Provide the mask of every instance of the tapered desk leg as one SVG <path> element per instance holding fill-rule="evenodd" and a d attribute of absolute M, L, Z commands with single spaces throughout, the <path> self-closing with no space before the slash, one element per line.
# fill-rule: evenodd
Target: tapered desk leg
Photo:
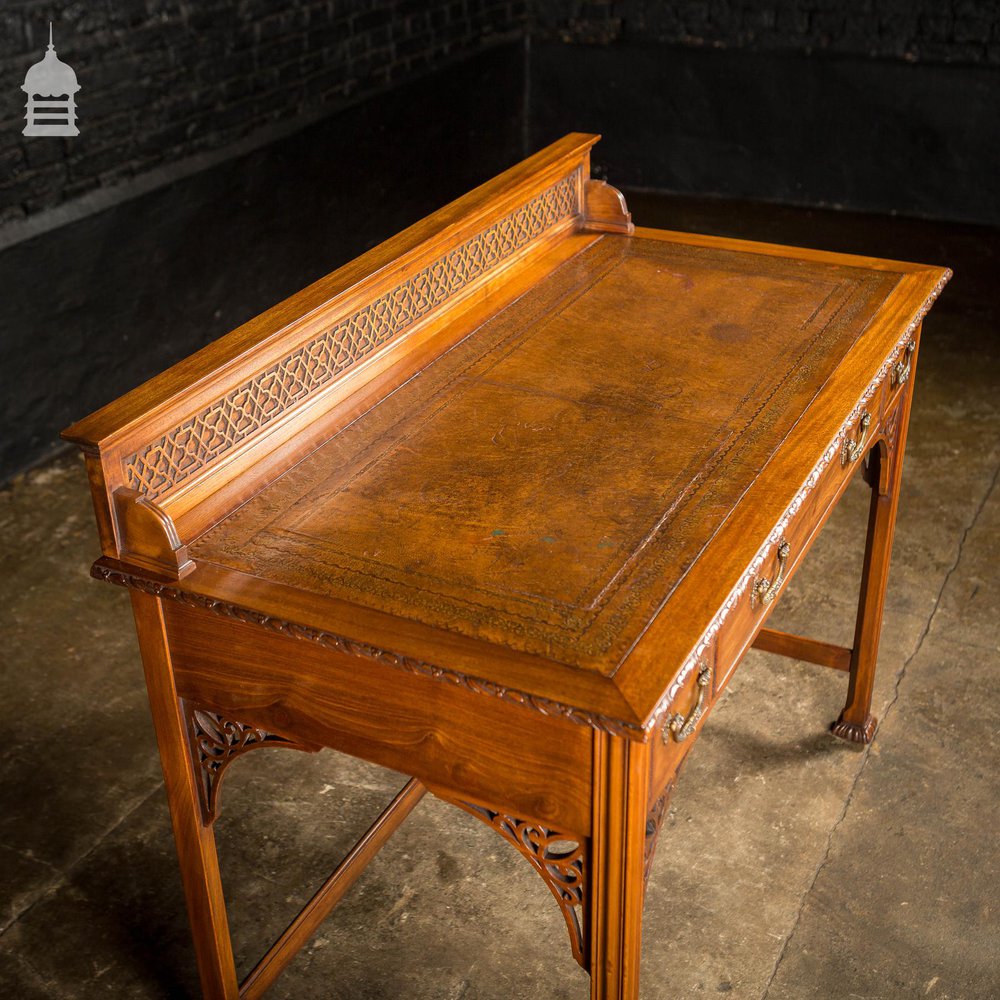
<path fill-rule="evenodd" d="M 593 779 L 593 823 L 591 845 L 592 876 L 589 906 L 589 958 L 592 1000 L 638 1000 L 644 885 L 644 855 L 649 786 L 649 746 L 595 731 Z"/>
<path fill-rule="evenodd" d="M 203 816 L 186 725 L 176 691 L 165 634 L 161 602 L 158 598 L 133 590 L 131 597 L 165 782 L 204 1000 L 236 1000 L 239 994 L 212 826 Z"/>
<path fill-rule="evenodd" d="M 871 451 L 868 480 L 872 490 L 863 570 L 846 705 L 832 730 L 835 735 L 854 742 L 868 744 L 873 738 L 877 721 L 871 713 L 871 703 L 899 495 L 912 392 L 912 386 L 904 394 L 886 440 Z"/>

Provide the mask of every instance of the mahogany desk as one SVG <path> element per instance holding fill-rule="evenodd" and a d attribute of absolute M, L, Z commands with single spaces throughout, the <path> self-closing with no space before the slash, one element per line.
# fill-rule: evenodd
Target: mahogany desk
<path fill-rule="evenodd" d="M 855 742 L 872 740 L 871 696 L 921 320 L 950 274 L 946 269 L 634 227 L 619 191 L 589 177 L 590 135 L 566 137 L 65 431 L 86 453 L 103 552 L 93 575 L 130 588 L 205 998 L 259 997 L 427 789 L 473 814 L 518 848 L 550 888 L 565 916 L 573 955 L 591 974 L 592 998 L 637 998 L 644 888 L 660 823 L 682 762 L 735 667 L 750 645 L 846 671 L 847 703 L 832 732 Z M 310 751 L 329 746 L 414 776 L 242 985 L 237 983 L 213 835 L 221 779 L 237 755 L 269 743 Z M 765 629 L 766 619 L 849 480 L 862 467 L 873 494 L 854 648 L 842 648 Z"/>

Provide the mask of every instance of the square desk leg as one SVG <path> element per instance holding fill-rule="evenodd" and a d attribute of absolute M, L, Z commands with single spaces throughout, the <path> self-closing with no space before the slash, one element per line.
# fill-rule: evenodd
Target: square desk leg
<path fill-rule="evenodd" d="M 588 889 L 584 903 L 586 960 L 591 976 L 591 1000 L 638 1000 L 651 758 L 650 745 L 594 730 L 592 746 L 592 834 L 587 845 Z M 159 749 L 204 1000 L 237 1000 L 241 995 L 232 950 L 211 818 L 205 816 L 183 703 L 176 692 L 166 638 L 161 599 L 135 590 L 131 596 Z"/>
<path fill-rule="evenodd" d="M 239 992 L 212 824 L 203 817 L 200 794 L 181 704 L 176 692 L 165 633 L 161 599 L 132 589 L 130 593 L 161 761 L 199 973 L 205 1000 L 237 1000 Z"/>
<path fill-rule="evenodd" d="M 643 906 L 645 890 L 645 852 L 649 791 L 650 746 L 595 730 L 594 738 L 590 897 L 589 901 L 589 960 L 592 1000 L 638 1000 Z"/>
<path fill-rule="evenodd" d="M 835 735 L 853 742 L 867 744 L 873 740 L 877 720 L 871 713 L 871 703 L 900 490 L 914 379 L 909 374 L 910 385 L 904 389 L 894 408 L 886 417 L 883 436 L 871 449 L 866 478 L 872 491 L 855 635 L 851 655 L 848 691 L 845 708 L 831 730 Z M 911 371 L 915 375 L 916 355 L 910 361 Z"/>

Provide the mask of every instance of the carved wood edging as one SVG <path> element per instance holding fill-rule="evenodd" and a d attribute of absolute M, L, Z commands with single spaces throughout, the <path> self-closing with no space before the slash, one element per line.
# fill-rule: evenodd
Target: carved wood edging
<path fill-rule="evenodd" d="M 297 639 L 314 642 L 326 648 L 386 665 L 412 674 L 446 682 L 475 693 L 515 703 L 544 715 L 563 718 L 571 722 L 614 735 L 644 741 L 647 735 L 641 726 L 501 685 L 490 681 L 394 652 L 360 641 L 267 615 L 257 611 L 185 590 L 170 583 L 152 580 L 122 568 L 110 566 L 103 557 L 92 565 L 91 575 L 95 578 L 161 598 L 169 599 L 225 617 Z"/>
<path fill-rule="evenodd" d="M 573 957 L 582 967 L 587 968 L 588 951 L 585 930 L 585 911 L 587 896 L 587 839 L 574 834 L 561 832 L 530 821 L 522 820 L 499 811 L 457 799 L 447 798 L 446 800 L 486 823 L 523 855 L 541 877 L 556 899 L 567 925 Z"/>
<path fill-rule="evenodd" d="M 296 741 L 238 721 L 228 719 L 219 713 L 198 707 L 185 701 L 184 710 L 198 782 L 203 821 L 208 826 L 217 819 L 221 784 L 229 766 L 235 759 L 250 750 L 260 747 L 281 746 L 306 752 L 317 752 L 321 747 L 317 744 Z"/>
<path fill-rule="evenodd" d="M 810 495 L 828 466 L 840 454 L 843 443 L 903 351 L 951 276 L 951 270 L 946 270 L 913 318 L 907 326 L 828 446 L 783 514 L 769 534 L 693 650 L 686 659 L 652 714 L 645 729 L 652 730 L 658 727 L 683 687 L 711 646 L 725 622 L 756 578 L 760 575 L 768 555 L 782 540 L 790 523 Z"/>

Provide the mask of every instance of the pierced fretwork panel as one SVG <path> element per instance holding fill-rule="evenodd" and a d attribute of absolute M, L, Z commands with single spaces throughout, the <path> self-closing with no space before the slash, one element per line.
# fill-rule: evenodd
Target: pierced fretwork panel
<path fill-rule="evenodd" d="M 228 392 L 225 396 L 124 460 L 125 484 L 154 500 L 226 453 L 401 333 L 457 292 L 496 267 L 554 225 L 579 213 L 579 168 L 514 211 L 372 301 L 271 366 Z"/>
<path fill-rule="evenodd" d="M 666 786 L 661 794 L 650 807 L 646 822 L 645 833 L 644 858 L 644 878 L 647 883 L 650 873 L 655 853 L 656 844 L 663 819 L 666 813 L 673 787 L 673 781 Z"/>

